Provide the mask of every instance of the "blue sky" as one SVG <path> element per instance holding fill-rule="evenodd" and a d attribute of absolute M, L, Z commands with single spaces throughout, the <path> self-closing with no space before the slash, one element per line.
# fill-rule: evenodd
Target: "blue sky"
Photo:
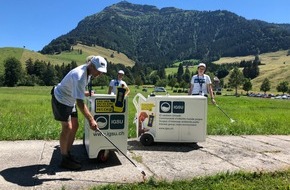
<path fill-rule="evenodd" d="M 46 45 L 59 36 L 67 33 L 76 27 L 79 21 L 90 15 L 100 12 L 106 7 L 121 1 L 119 0 L 1 0 L 0 5 L 0 47 L 25 47 L 30 50 L 39 51 Z M 286 23 L 290 24 L 290 0 L 127 0 L 128 2 L 136 4 L 142 4 L 153 5 L 159 8 L 168 7 L 174 7 L 186 10 L 204 10 L 208 11 L 219 10 L 227 10 L 232 12 L 247 19 L 257 19 L 272 23 Z"/>

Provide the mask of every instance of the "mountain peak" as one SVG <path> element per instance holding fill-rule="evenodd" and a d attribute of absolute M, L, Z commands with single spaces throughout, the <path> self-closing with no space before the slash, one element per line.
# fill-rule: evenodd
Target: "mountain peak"
<path fill-rule="evenodd" d="M 146 5 L 133 4 L 126 1 L 122 1 L 118 3 L 108 7 L 103 10 L 106 11 L 112 12 L 110 11 L 116 12 L 123 15 L 132 16 L 138 16 L 146 14 L 152 14 L 158 13 L 159 9 L 156 6 Z"/>

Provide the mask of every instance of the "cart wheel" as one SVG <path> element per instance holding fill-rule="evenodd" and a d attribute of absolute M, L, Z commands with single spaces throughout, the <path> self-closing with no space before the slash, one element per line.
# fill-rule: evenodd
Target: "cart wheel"
<path fill-rule="evenodd" d="M 149 146 L 153 144 L 154 140 L 152 136 L 153 135 L 147 134 L 143 134 L 140 138 L 140 142 L 145 146 Z"/>
<path fill-rule="evenodd" d="M 100 162 L 106 162 L 109 158 L 109 150 L 101 150 L 98 155 L 97 157 L 97 161 Z"/>

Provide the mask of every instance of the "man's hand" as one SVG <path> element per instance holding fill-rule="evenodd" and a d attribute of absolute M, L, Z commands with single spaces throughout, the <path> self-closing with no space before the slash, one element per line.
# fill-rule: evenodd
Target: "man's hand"
<path fill-rule="evenodd" d="M 96 130 L 98 129 L 98 125 L 96 121 L 93 119 L 89 121 L 90 127 L 91 129 L 95 131 Z"/>
<path fill-rule="evenodd" d="M 87 97 L 91 95 L 91 96 L 94 95 L 94 91 L 92 90 L 90 95 L 89 91 L 85 91 L 85 96 Z"/>
<path fill-rule="evenodd" d="M 86 105 L 85 103 L 84 105 L 84 101 L 80 99 L 77 99 L 77 104 L 79 109 L 83 114 L 88 121 L 91 129 L 93 130 L 97 130 L 95 129 L 98 128 L 98 125 L 94 118 L 88 109 Z"/>

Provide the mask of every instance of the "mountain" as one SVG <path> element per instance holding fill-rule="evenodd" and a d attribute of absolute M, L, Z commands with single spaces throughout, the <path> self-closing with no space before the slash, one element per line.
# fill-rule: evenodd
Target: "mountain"
<path fill-rule="evenodd" d="M 231 12 L 222 10 L 209 11 L 184 10 L 171 7 L 159 9 L 156 6 L 132 4 L 122 0 L 121 2 L 105 8 L 104 10 L 98 13 L 87 17 L 78 23 L 77 27 L 68 33 L 53 40 L 40 51 L 44 54 L 52 54 L 63 51 L 70 50 L 71 46 L 80 43 L 91 46 L 97 45 L 124 53 L 130 58 L 137 62 L 144 63 L 163 64 L 167 64 L 177 60 L 192 59 L 198 59 L 206 61 L 218 60 L 220 57 L 252 55 L 280 50 L 286 50 L 290 48 L 290 29 L 289 25 L 275 24 L 257 20 L 248 20 Z"/>

